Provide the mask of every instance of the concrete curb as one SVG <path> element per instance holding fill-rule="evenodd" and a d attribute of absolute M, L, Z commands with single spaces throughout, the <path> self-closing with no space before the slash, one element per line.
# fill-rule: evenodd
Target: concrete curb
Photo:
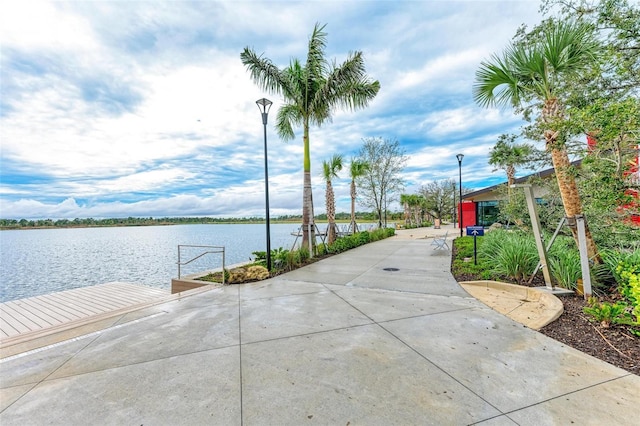
<path fill-rule="evenodd" d="M 532 329 L 538 330 L 556 320 L 564 311 L 562 302 L 555 296 L 539 289 L 523 286 L 494 281 L 470 281 L 459 283 L 467 292 L 491 308 Z"/>

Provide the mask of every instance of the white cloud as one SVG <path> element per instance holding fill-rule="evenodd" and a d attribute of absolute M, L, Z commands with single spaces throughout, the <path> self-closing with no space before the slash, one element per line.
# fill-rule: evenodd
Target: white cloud
<path fill-rule="evenodd" d="M 518 127 L 519 119 L 510 113 L 474 107 L 470 87 L 478 61 L 506 44 L 520 22 L 532 20 L 537 6 L 529 2 L 199 2 L 16 2 L 3 2 L 0 12 L 2 107 L 0 114 L 2 180 L 0 217 L 91 217 L 142 215 L 260 215 L 264 208 L 262 124 L 255 100 L 265 96 L 274 101 L 268 124 L 270 190 L 274 212 L 300 213 L 302 201 L 302 129 L 296 129 L 296 138 L 284 144 L 273 128 L 282 99 L 257 88 L 238 57 L 246 45 L 285 67 L 292 57 L 305 58 L 309 34 L 315 22 L 328 23 L 328 58 L 341 62 L 351 50 L 363 50 L 368 74 L 381 82 L 382 89 L 369 108 L 359 111 L 335 111 L 333 122 L 310 130 L 315 212 L 324 212 L 324 184 L 319 174 L 321 161 L 338 152 L 348 158 L 357 152 L 364 137 L 398 139 L 410 157 L 405 179 L 411 184 L 447 176 L 456 170 L 450 159 L 464 150 L 467 171 L 481 179 L 486 170 L 486 152 L 496 135 Z M 338 210 L 349 211 L 348 178 L 335 181 Z"/>

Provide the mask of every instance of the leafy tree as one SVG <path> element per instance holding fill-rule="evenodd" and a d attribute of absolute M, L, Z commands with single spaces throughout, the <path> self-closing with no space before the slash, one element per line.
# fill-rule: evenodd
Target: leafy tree
<path fill-rule="evenodd" d="M 334 63 L 330 64 L 325 57 L 327 34 L 324 30 L 325 26 L 317 23 L 309 40 L 307 58 L 304 64 L 297 59 L 292 59 L 287 67 L 280 69 L 269 59 L 257 54 L 247 46 L 241 54 L 241 60 L 250 72 L 255 83 L 263 89 L 284 96 L 284 105 L 277 111 L 276 128 L 281 138 L 288 141 L 294 138 L 294 126 L 303 126 L 303 147 L 304 151 L 303 178 L 303 246 L 307 247 L 310 241 L 315 246 L 313 203 L 312 193 L 309 130 L 311 125 L 320 126 L 331 119 L 333 111 L 341 107 L 354 110 L 366 107 L 379 91 L 380 85 L 378 81 L 372 81 L 366 76 L 362 52 L 357 51 L 353 53 L 339 66 Z"/>
<path fill-rule="evenodd" d="M 401 175 L 407 160 L 403 150 L 397 140 L 393 141 L 380 138 L 365 138 L 359 153 L 359 160 L 369 165 L 364 175 L 357 179 L 358 185 L 362 190 L 363 203 L 368 207 L 373 208 L 377 214 L 379 227 L 383 227 L 383 213 L 386 222 L 386 210 L 388 205 L 403 188 L 403 183 Z"/>
<path fill-rule="evenodd" d="M 453 199 L 455 192 L 455 179 L 447 179 L 443 180 L 430 182 L 422 186 L 419 191 L 421 193 L 425 200 L 427 210 L 436 218 L 441 219 L 443 218 L 445 212 L 449 210 L 453 204 Z"/>
<path fill-rule="evenodd" d="M 363 161 L 352 157 L 349 170 L 351 181 L 350 187 L 351 207 L 350 231 L 354 233 L 358 232 L 358 229 L 356 221 L 355 203 L 357 194 L 356 187 L 356 183 L 357 179 L 365 175 L 369 168 L 369 164 Z"/>
<path fill-rule="evenodd" d="M 326 183 L 326 190 L 325 195 L 328 226 L 327 233 L 328 231 L 328 244 L 332 244 L 336 238 L 335 207 L 335 197 L 332 185 L 332 179 L 338 177 L 338 172 L 342 170 L 343 164 L 342 165 L 343 159 L 341 155 L 334 154 L 329 161 L 323 161 L 323 177 Z"/>
<path fill-rule="evenodd" d="M 544 14 L 548 15 L 557 11 L 559 20 L 574 19 L 592 25 L 602 41 L 604 58 L 602 62 L 602 68 L 582 81 L 590 83 L 591 91 L 585 92 L 584 86 L 580 95 L 597 98 L 608 97 L 623 98 L 630 94 L 640 95 L 640 9 L 636 3 L 622 0 L 543 0 L 541 10 Z"/>
<path fill-rule="evenodd" d="M 600 46 L 594 36 L 593 27 L 584 23 L 568 21 L 550 21 L 539 28 L 541 35 L 531 39 L 526 43 L 513 43 L 507 47 L 501 56 L 494 55 L 490 61 L 483 61 L 476 75 L 476 81 L 473 88 L 474 100 L 483 107 L 500 106 L 512 106 L 518 111 L 539 111 L 538 122 L 544 130 L 545 147 L 551 156 L 566 216 L 572 218 L 583 213 L 580 196 L 565 144 L 566 134 L 562 133 L 562 124 L 566 120 L 562 95 L 567 95 L 563 90 L 563 83 L 572 78 L 579 78 L 583 72 L 589 72 L 592 67 L 597 64 Z M 596 262 L 600 261 L 594 240 L 587 225 L 586 233 L 587 249 L 590 258 Z M 577 230 L 572 229 L 575 238 L 577 242 Z"/>

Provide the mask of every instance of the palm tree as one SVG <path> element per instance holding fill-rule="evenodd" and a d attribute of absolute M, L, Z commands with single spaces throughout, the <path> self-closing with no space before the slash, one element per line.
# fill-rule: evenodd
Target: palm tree
<path fill-rule="evenodd" d="M 325 58 L 325 51 L 327 35 L 324 31 L 325 25 L 316 24 L 308 43 L 307 63 L 303 64 L 297 59 L 292 59 L 287 67 L 280 69 L 268 59 L 256 54 L 252 49 L 246 47 L 240 55 L 243 63 L 249 71 L 254 82 L 264 90 L 284 96 L 284 103 L 277 113 L 276 128 L 280 137 L 284 140 L 294 139 L 294 126 L 303 126 L 303 246 L 315 245 L 315 231 L 312 194 L 309 129 L 312 124 L 319 126 L 331 120 L 333 111 L 341 107 L 353 110 L 364 108 L 378 93 L 380 86 L 379 81 L 370 81 L 365 72 L 363 54 L 358 51 L 349 54 L 348 58 L 339 66 L 334 63 L 330 64 Z"/>
<path fill-rule="evenodd" d="M 409 195 L 408 201 L 409 207 L 413 214 L 416 226 L 421 226 L 423 219 L 423 212 L 425 205 L 425 198 L 421 195 L 415 194 Z"/>
<path fill-rule="evenodd" d="M 567 217 L 572 218 L 582 213 L 582 205 L 564 141 L 560 133 L 562 124 L 564 120 L 563 103 L 560 98 L 563 82 L 574 78 L 597 61 L 598 43 L 594 38 L 591 27 L 584 24 L 568 22 L 556 22 L 544 28 L 541 38 L 524 44 L 511 44 L 501 56 L 494 55 L 489 62 L 483 61 L 476 75 L 476 81 L 473 88 L 473 95 L 476 102 L 483 107 L 500 106 L 511 106 L 518 110 L 534 102 L 541 102 L 540 122 L 544 128 L 546 150 L 550 152 L 565 211 Z M 595 243 L 587 226 L 586 233 L 588 256 L 596 262 L 600 261 Z M 577 245 L 577 230 L 572 226 L 573 235 Z"/>
<path fill-rule="evenodd" d="M 325 194 L 326 204 L 326 211 L 328 223 L 327 234 L 328 238 L 327 239 L 328 244 L 332 244 L 336 239 L 335 208 L 335 197 L 332 185 L 332 178 L 338 178 L 338 172 L 342 170 L 343 164 L 343 159 L 341 155 L 334 154 L 329 161 L 323 161 L 323 177 L 326 183 L 326 190 Z"/>
<path fill-rule="evenodd" d="M 369 169 L 369 164 L 362 160 L 352 158 L 350 165 L 350 171 L 351 183 L 350 187 L 351 205 L 351 216 L 350 225 L 349 229 L 354 233 L 358 232 L 358 230 L 355 215 L 356 187 L 356 179 L 360 177 L 365 175 Z"/>
<path fill-rule="evenodd" d="M 401 194 L 400 197 L 400 202 L 403 206 L 404 212 L 404 216 L 405 226 L 411 224 L 409 205 L 409 201 L 411 196 L 410 194 Z"/>
<path fill-rule="evenodd" d="M 499 136 L 498 140 L 496 144 L 489 153 L 489 164 L 505 170 L 507 175 L 507 182 L 509 194 L 511 190 L 511 186 L 515 183 L 516 166 L 522 165 L 529 161 L 530 157 L 533 152 L 533 147 L 528 144 L 515 144 L 515 135 L 508 135 L 504 134 Z"/>

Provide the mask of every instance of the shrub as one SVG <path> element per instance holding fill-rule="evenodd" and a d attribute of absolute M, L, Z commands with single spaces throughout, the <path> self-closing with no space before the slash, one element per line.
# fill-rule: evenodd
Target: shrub
<path fill-rule="evenodd" d="M 297 251 L 300 263 L 304 263 L 310 259 L 310 253 L 308 248 L 306 247 L 300 247 Z"/>
<path fill-rule="evenodd" d="M 538 262 L 538 256 L 534 240 L 532 236 L 521 233 L 499 230 L 495 230 L 487 234 L 486 239 L 481 246 L 482 256 L 491 267 L 493 273 L 500 275 L 504 275 L 518 282 L 524 282 L 527 276 L 533 274 Z"/>
<path fill-rule="evenodd" d="M 453 242 L 455 249 L 455 256 L 452 263 L 452 270 L 456 275 L 463 276 L 468 275 L 475 276 L 479 275 L 481 279 L 488 280 L 498 278 L 491 270 L 485 259 L 482 258 L 478 252 L 477 264 L 477 265 L 472 262 L 465 261 L 464 258 L 473 258 L 473 237 L 464 236 L 464 237 L 456 238 Z M 483 244 L 483 238 L 477 238 L 477 250 L 480 251 L 479 247 Z"/>
<path fill-rule="evenodd" d="M 588 306 L 583 308 L 583 312 L 587 313 L 595 320 L 599 322 L 602 327 L 608 327 L 612 324 L 634 325 L 633 319 L 627 308 L 626 304 L 622 302 L 611 303 L 605 302 L 600 303 L 593 297 L 589 299 Z"/>
<path fill-rule="evenodd" d="M 548 253 L 549 271 L 553 281 L 563 288 L 575 290 L 577 286 L 577 280 L 582 278 L 582 272 L 579 252 L 576 247 L 573 238 L 560 236 L 555 241 Z"/>
<path fill-rule="evenodd" d="M 327 248 L 327 252 L 336 254 L 368 243 L 376 241 L 395 235 L 395 229 L 391 228 L 380 228 L 372 231 L 365 231 L 338 238 Z"/>
<path fill-rule="evenodd" d="M 288 264 L 287 260 L 288 258 L 289 250 L 279 247 L 279 248 L 271 250 L 272 270 L 277 269 L 275 270 L 285 269 Z M 260 266 L 266 267 L 266 251 L 256 251 L 251 253 L 254 255 L 254 264 Z"/>

